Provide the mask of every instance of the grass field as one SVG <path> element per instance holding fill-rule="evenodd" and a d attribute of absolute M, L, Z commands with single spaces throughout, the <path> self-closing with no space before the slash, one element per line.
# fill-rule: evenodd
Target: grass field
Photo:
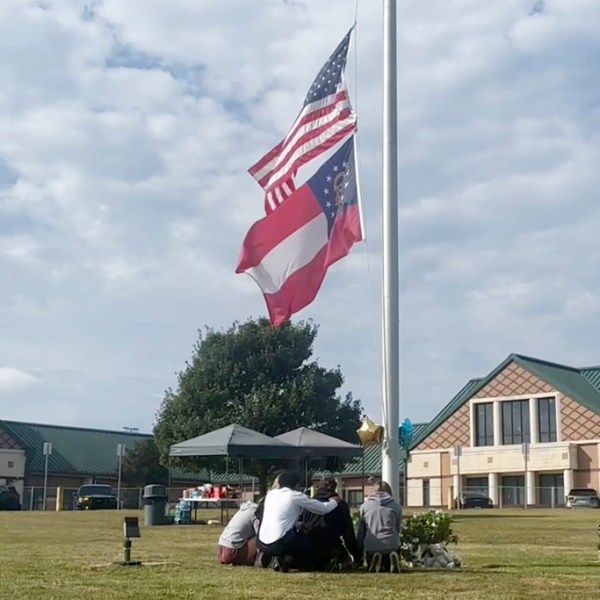
<path fill-rule="evenodd" d="M 499 511 L 486 511 L 464 511 L 456 516 L 455 528 L 460 538 L 457 550 L 465 562 L 463 569 L 445 572 L 406 572 L 399 575 L 362 573 L 322 574 L 279 573 L 261 569 L 222 567 L 215 562 L 216 542 L 221 528 L 217 526 L 173 526 L 142 528 L 142 538 L 134 540 L 133 557 L 143 561 L 144 566 L 125 568 L 110 564 L 121 557 L 122 516 L 142 514 L 129 512 L 0 513 L 0 597 L 15 600 L 94 599 L 247 599 L 317 598 L 327 600 L 371 599 L 474 598 L 506 599 L 510 598 L 579 599 L 600 597 L 600 564 L 597 559 L 597 528 L 600 522 L 600 511 Z"/>

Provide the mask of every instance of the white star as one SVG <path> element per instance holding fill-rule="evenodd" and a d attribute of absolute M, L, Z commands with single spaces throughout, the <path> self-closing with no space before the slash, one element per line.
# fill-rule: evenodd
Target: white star
<path fill-rule="evenodd" d="M 331 202 L 327 201 L 326 203 L 326 207 L 329 208 L 331 207 Z"/>
<path fill-rule="evenodd" d="M 337 172 L 339 169 L 337 165 L 334 165 L 333 170 L 335 172 Z"/>
<path fill-rule="evenodd" d="M 329 192 L 328 188 L 324 188 L 323 194 L 324 193 L 326 196 L 327 194 L 328 196 Z"/>
<path fill-rule="evenodd" d="M 331 182 L 332 181 L 332 177 L 328 175 L 326 178 L 327 182 Z"/>
<path fill-rule="evenodd" d="M 347 166 L 347 161 L 343 161 L 342 164 L 342 165 L 345 169 Z"/>
<path fill-rule="evenodd" d="M 330 214 L 332 218 L 335 217 L 335 211 L 332 211 Z"/>

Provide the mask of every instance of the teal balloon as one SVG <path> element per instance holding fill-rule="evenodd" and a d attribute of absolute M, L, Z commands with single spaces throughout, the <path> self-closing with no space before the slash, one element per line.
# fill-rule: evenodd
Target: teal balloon
<path fill-rule="evenodd" d="M 413 439 L 413 434 L 414 432 L 412 424 L 409 419 L 405 419 L 401 425 L 399 429 L 399 442 L 401 447 L 407 450 L 409 449 Z"/>

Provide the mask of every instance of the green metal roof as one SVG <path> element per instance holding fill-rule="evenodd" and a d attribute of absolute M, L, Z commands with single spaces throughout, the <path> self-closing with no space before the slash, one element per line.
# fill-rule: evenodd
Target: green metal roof
<path fill-rule="evenodd" d="M 1 420 L 0 426 L 27 449 L 28 469 L 33 472 L 43 472 L 45 467 L 45 458 L 43 454 L 43 446 L 46 441 L 52 443 L 52 453 L 49 458 L 48 465 L 49 472 L 54 473 L 86 475 L 115 475 L 118 467 L 117 444 L 124 444 L 127 449 L 132 449 L 139 440 L 147 439 L 150 435 L 146 434 L 111 431 L 73 427 L 29 423 Z"/>
<path fill-rule="evenodd" d="M 516 354 L 511 354 L 485 377 L 471 380 L 464 387 L 420 433 L 414 437 L 413 447 L 417 446 L 441 425 L 466 402 L 481 390 L 511 363 L 517 364 L 551 385 L 557 390 L 581 404 L 595 413 L 600 415 L 600 367 L 580 369 L 527 356 Z"/>
<path fill-rule="evenodd" d="M 600 367 L 588 367 L 583 369 L 582 367 L 581 372 L 586 379 L 597 389 L 600 391 Z"/>
<path fill-rule="evenodd" d="M 0 420 L 0 429 L 4 430 L 25 448 L 28 462 L 28 471 L 42 473 L 45 468 L 45 458 L 43 454 L 44 442 L 52 442 L 52 452 L 48 461 L 48 471 L 52 474 L 64 474 L 86 476 L 115 476 L 118 469 L 117 444 L 124 444 L 127 450 L 133 449 L 137 442 L 153 436 L 149 434 L 124 432 L 74 427 Z M 193 474 L 173 469 L 171 475 L 173 479 L 188 480 L 198 480 L 198 474 Z"/>

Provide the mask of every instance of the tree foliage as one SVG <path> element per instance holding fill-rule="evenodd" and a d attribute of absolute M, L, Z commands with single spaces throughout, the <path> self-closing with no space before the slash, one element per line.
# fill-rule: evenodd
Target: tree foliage
<path fill-rule="evenodd" d="M 127 451 L 123 460 L 122 469 L 122 478 L 124 483 L 132 486 L 139 487 L 153 483 L 159 483 L 165 485 L 168 483 L 168 470 L 160 464 L 160 454 L 153 438 L 148 438 L 137 442 L 133 448 Z"/>
<path fill-rule="evenodd" d="M 225 332 L 207 328 L 200 333 L 191 358 L 178 376 L 177 390 L 168 389 L 158 413 L 154 433 L 164 464 L 171 444 L 197 436 L 235 422 L 273 437 L 301 426 L 309 427 L 346 440 L 356 442 L 356 432 L 362 412 L 360 403 L 349 394 L 343 399 L 337 394 L 344 381 L 340 368 L 329 370 L 322 367 L 312 358 L 317 326 L 310 322 L 289 323 L 275 330 L 265 318 L 235 324 Z M 183 459 L 179 464 L 184 468 L 195 469 L 210 466 L 208 461 Z M 261 478 L 265 473 L 254 464 L 254 472 Z"/>

